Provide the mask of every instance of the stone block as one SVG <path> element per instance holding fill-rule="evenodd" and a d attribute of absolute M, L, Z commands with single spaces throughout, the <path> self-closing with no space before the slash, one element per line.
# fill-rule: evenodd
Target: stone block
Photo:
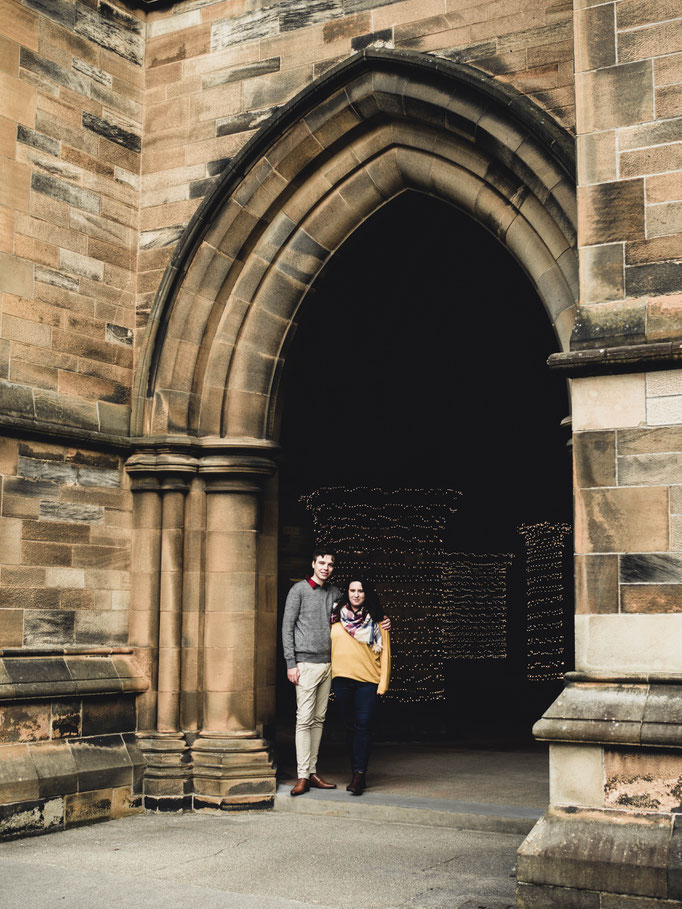
<path fill-rule="evenodd" d="M 632 180 L 621 180 L 578 188 L 579 226 L 582 245 L 589 246 L 627 240 L 645 239 L 644 204 L 644 181 L 640 179 Z"/>
<path fill-rule="evenodd" d="M 618 612 L 618 555 L 589 554 L 591 555 L 575 555 L 575 582 L 576 612 L 580 614 L 591 613 L 596 614 L 600 613 L 605 614 Z"/>
<path fill-rule="evenodd" d="M 136 723 L 134 695 L 108 695 L 106 696 L 84 698 L 82 712 L 82 733 L 83 737 L 92 736 L 98 736 L 131 731 L 135 730 Z"/>
<path fill-rule="evenodd" d="M 623 427 L 636 427 L 646 422 L 645 378 L 640 373 L 624 376 L 609 376 L 572 379 L 571 384 L 573 427 L 575 431 L 618 428 Z"/>
<path fill-rule="evenodd" d="M 654 341 L 680 338 L 682 321 L 682 295 L 678 294 L 661 297 L 653 297 L 648 300 L 647 329 L 647 340 Z"/>
<path fill-rule="evenodd" d="M 21 647 L 23 642 L 23 618 L 24 614 L 22 609 L 15 609 L 7 608 L 4 603 L 0 615 L 0 648 L 10 648 Z"/>
<path fill-rule="evenodd" d="M 224 19 L 217 20 L 211 24 L 210 39 L 210 50 L 214 52 L 230 46 L 239 45 L 245 42 L 263 39 L 278 34 L 279 30 L 279 17 L 277 8 L 258 9 Z"/>
<path fill-rule="evenodd" d="M 33 742 L 50 739 L 50 709 L 48 704 L 10 704 L 4 706 L 0 714 L 0 742 L 7 744 L 22 742 Z"/>
<path fill-rule="evenodd" d="M 15 294 L 20 297 L 33 298 L 34 268 L 32 264 L 10 255 L 0 253 L 0 290 L 8 293 Z"/>
<path fill-rule="evenodd" d="M 576 497 L 576 525 L 575 538 L 576 552 L 660 552 L 668 549 L 668 493 L 665 487 L 624 487 L 604 489 L 582 489 Z"/>
<path fill-rule="evenodd" d="M 65 823 L 67 827 L 90 823 L 97 821 L 110 819 L 112 811 L 112 802 L 113 794 L 111 788 L 91 791 L 84 791 L 66 795 L 64 801 L 64 813 Z"/>
<path fill-rule="evenodd" d="M 615 3 L 607 3 L 602 5 L 589 7 L 581 10 L 577 10 L 575 16 L 575 30 L 576 54 L 575 69 L 576 73 L 608 67 L 616 63 L 615 28 Z"/>
<path fill-rule="evenodd" d="M 682 262 L 661 262 L 656 264 L 631 266 L 625 268 L 626 294 L 630 296 L 663 295 L 682 292 Z M 650 242 L 656 243 L 656 239 Z"/>
<path fill-rule="evenodd" d="M 520 882 L 588 890 L 642 895 L 661 898 L 667 896 L 667 870 L 668 846 L 672 825 L 670 816 L 632 816 L 619 812 L 608 813 L 591 810 L 573 812 L 566 809 L 550 809 L 538 823 L 519 849 L 517 871 Z M 637 842 L 638 862 L 633 864 L 631 857 L 632 842 Z"/>
<path fill-rule="evenodd" d="M 620 32 L 618 40 L 618 50 L 619 60 L 626 62 L 678 52 L 682 49 L 682 18 L 680 18 L 678 9 L 676 19 L 672 21 L 662 22 L 643 28 Z"/>
<path fill-rule="evenodd" d="M 678 202 L 673 202 L 668 204 L 660 204 L 647 207 L 647 233 L 649 237 L 659 237 L 678 234 L 680 226 L 682 223 L 682 203 Z"/>
<path fill-rule="evenodd" d="M 677 171 L 671 174 L 666 174 L 651 176 L 646 180 L 646 198 L 649 205 L 682 200 L 682 171 Z"/>
<path fill-rule="evenodd" d="M 38 798 L 39 785 L 37 772 L 31 759 L 28 746 L 23 744 L 0 745 L 0 804 L 25 801 Z"/>
<path fill-rule="evenodd" d="M 680 107 L 680 102 L 682 98 L 682 85 L 676 84 L 659 87 L 656 91 L 656 101 L 657 115 L 661 117 L 675 117 L 679 115 Z"/>
<path fill-rule="evenodd" d="M 647 401 L 647 422 L 651 425 L 655 425 L 674 424 L 682 422 L 682 395 L 669 396 L 650 398 Z"/>
<path fill-rule="evenodd" d="M 624 245 L 619 243 L 585 247 L 580 250 L 581 301 L 585 303 L 600 303 L 622 299 L 624 295 Z"/>
<path fill-rule="evenodd" d="M 30 746 L 29 751 L 39 779 L 39 790 L 40 798 L 52 798 L 75 792 L 77 788 L 77 768 L 68 746 L 65 742 L 48 742 Z"/>
<path fill-rule="evenodd" d="M 81 736 L 81 703 L 80 699 L 53 700 L 51 707 L 51 739 L 60 739 Z"/>
<path fill-rule="evenodd" d="M 601 746 L 558 744 L 551 744 L 549 753 L 550 769 L 550 804 L 557 806 L 568 806 L 601 808 L 604 804 L 604 752 Z"/>
<path fill-rule="evenodd" d="M 604 794 L 606 807 L 621 810 L 662 812 L 674 812 L 680 809 L 680 796 L 679 791 L 682 786 L 682 767 L 678 755 L 635 750 L 617 750 L 606 748 L 604 752 Z"/>
<path fill-rule="evenodd" d="M 111 817 L 116 818 L 125 817 L 141 813 L 144 809 L 142 803 L 141 795 L 134 795 L 129 787 L 121 787 L 119 788 L 114 788 L 112 792 Z"/>
<path fill-rule="evenodd" d="M 619 456 L 656 453 L 677 452 L 682 451 L 682 427 L 673 426 L 641 429 L 625 429 L 617 431 L 617 444 Z M 682 506 L 682 499 L 679 504 Z"/>
<path fill-rule="evenodd" d="M 682 153 L 677 143 L 639 150 L 622 152 L 619 156 L 620 175 L 625 178 L 638 177 L 643 175 L 658 174 L 668 171 L 678 169 L 682 166 Z"/>
<path fill-rule="evenodd" d="M 64 807 L 62 797 L 57 799 L 23 800 L 12 804 L 0 805 L 0 839 L 10 839 L 16 837 L 47 833 L 62 829 L 64 825 Z"/>
<path fill-rule="evenodd" d="M 84 792 L 88 790 L 132 785 L 132 763 L 124 743 L 120 735 L 104 735 L 71 742 L 71 750 L 78 770 L 79 784 L 79 791 Z"/>
<path fill-rule="evenodd" d="M 24 646 L 28 647 L 65 645 L 74 643 L 74 613 L 70 611 L 59 612 L 36 609 L 27 609 L 24 618 Z"/>
<path fill-rule="evenodd" d="M 677 584 L 682 583 L 682 555 L 675 553 L 655 552 L 650 554 L 625 554 L 620 556 L 620 583 L 625 584 Z"/>
<path fill-rule="evenodd" d="M 108 7 L 104 6 L 97 10 L 84 6 L 76 8 L 75 23 L 75 31 L 109 51 L 141 67 L 144 60 L 144 39 L 143 35 L 144 25 L 140 19 L 124 13 L 118 13 L 110 18 L 104 13 Z"/>
<path fill-rule="evenodd" d="M 620 486 L 635 485 L 660 486 L 682 483 L 682 452 L 671 452 L 665 453 L 618 457 L 618 482 Z"/>
<path fill-rule="evenodd" d="M 634 614 L 575 616 L 575 662 L 577 671 L 594 672 L 629 672 L 633 673 L 676 672 L 682 658 L 682 614 Z"/>
<path fill-rule="evenodd" d="M 621 611 L 627 613 L 667 613 L 682 612 L 682 584 L 624 584 L 621 588 Z"/>
<path fill-rule="evenodd" d="M 601 432 L 575 432 L 573 438 L 573 447 L 575 478 L 575 482 L 578 487 L 604 487 L 616 485 L 616 449 L 615 444 L 616 434 L 611 430 Z"/>
<path fill-rule="evenodd" d="M 577 127 L 580 134 L 600 131 L 653 120 L 653 74 L 652 61 L 645 60 L 622 64 L 576 75 L 576 92 L 582 100 L 577 109 Z"/>

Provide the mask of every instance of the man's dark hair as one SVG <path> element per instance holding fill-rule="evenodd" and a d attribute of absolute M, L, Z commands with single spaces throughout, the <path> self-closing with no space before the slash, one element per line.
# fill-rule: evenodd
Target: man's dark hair
<path fill-rule="evenodd" d="M 334 549 L 329 547 L 320 546 L 316 546 L 314 550 L 313 549 L 312 560 L 315 561 L 318 557 L 322 557 L 328 555 L 332 556 L 336 563 L 336 553 Z"/>

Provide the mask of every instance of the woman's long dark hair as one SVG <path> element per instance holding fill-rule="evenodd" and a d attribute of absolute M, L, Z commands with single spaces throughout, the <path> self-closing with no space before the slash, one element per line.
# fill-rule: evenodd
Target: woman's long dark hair
<path fill-rule="evenodd" d="M 365 579 L 358 577 L 352 577 L 346 586 L 345 591 L 333 608 L 331 620 L 332 624 L 340 620 L 340 611 L 343 606 L 350 606 L 348 591 L 351 583 L 356 582 L 360 582 L 365 594 L 365 598 L 361 612 L 363 620 L 369 614 L 374 622 L 381 622 L 385 617 L 384 611 L 380 604 L 377 594 L 371 582 Z"/>

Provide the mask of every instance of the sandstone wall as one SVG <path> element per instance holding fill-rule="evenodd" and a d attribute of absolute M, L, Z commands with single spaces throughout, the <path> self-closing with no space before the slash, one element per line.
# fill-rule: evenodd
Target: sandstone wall
<path fill-rule="evenodd" d="M 128 431 L 133 362 L 140 164 L 144 74 L 144 25 L 140 18 L 106 2 L 90 4 L 27 0 L 0 5 L 0 284 L 3 316 L 0 331 L 0 423 L 18 436 L 0 441 L 2 484 L 0 596 L 0 647 L 35 647 L 126 643 L 130 550 L 130 497 L 120 463 Z"/>
<path fill-rule="evenodd" d="M 473 65 L 524 92 L 568 130 L 574 127 L 572 8 L 565 0 L 505 0 L 493 3 L 468 0 L 410 0 L 382 3 L 371 0 L 286 0 L 254 9 L 245 1 L 213 3 L 178 3 L 170 11 L 150 14 L 147 27 L 145 117 L 142 158 L 139 274 L 140 314 L 148 311 L 164 268 L 185 225 L 226 164 L 273 112 L 330 68 L 365 47 L 386 47 L 422 52 Z"/>

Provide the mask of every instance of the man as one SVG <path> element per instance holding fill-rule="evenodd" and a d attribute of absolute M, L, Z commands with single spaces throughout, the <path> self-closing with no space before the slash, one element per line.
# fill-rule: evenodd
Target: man
<path fill-rule="evenodd" d="M 311 787 L 321 789 L 335 789 L 337 784 L 327 782 L 317 774 L 317 758 L 331 685 L 331 652 L 330 619 L 333 604 L 340 598 L 340 589 L 328 583 L 335 566 L 335 554 L 328 549 L 318 548 L 313 552 L 312 575 L 293 585 L 286 600 L 282 629 L 282 638 L 288 678 L 296 687 L 297 708 L 295 741 L 298 779 L 291 791 L 292 797 L 307 792 Z M 382 624 L 390 630 L 390 622 L 387 618 Z"/>

